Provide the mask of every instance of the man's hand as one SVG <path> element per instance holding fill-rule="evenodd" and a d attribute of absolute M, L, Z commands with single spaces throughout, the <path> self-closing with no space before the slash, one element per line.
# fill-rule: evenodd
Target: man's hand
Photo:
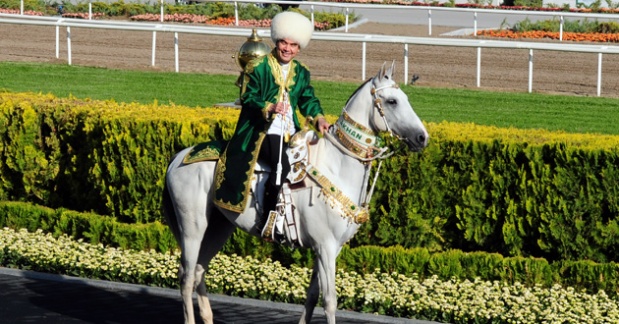
<path fill-rule="evenodd" d="M 324 135 L 324 133 L 328 131 L 328 130 L 331 125 L 327 122 L 325 118 L 321 116 L 321 117 L 318 118 L 316 125 L 317 125 L 317 129 Z"/>
<path fill-rule="evenodd" d="M 289 106 L 283 102 L 277 102 L 279 103 L 271 104 L 271 106 L 269 108 L 269 112 L 274 113 L 280 114 L 282 115 L 286 114 Z"/>

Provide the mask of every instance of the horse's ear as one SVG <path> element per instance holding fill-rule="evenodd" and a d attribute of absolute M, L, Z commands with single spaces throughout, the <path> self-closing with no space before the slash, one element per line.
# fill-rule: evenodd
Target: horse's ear
<path fill-rule="evenodd" d="M 377 77 L 378 75 L 378 79 L 381 80 L 385 77 L 386 69 L 386 62 L 384 62 L 379 71 Z"/>
<path fill-rule="evenodd" d="M 393 76 L 395 72 L 395 60 L 393 60 L 391 64 L 391 65 L 387 71 L 387 73 L 391 79 L 392 80 L 393 80 Z"/>
<path fill-rule="evenodd" d="M 378 74 L 378 79 L 382 79 L 381 80 L 386 77 L 389 79 L 393 80 L 393 77 L 392 77 L 395 70 L 395 61 L 394 59 L 389 67 L 387 67 L 387 62 L 384 62 Z"/>

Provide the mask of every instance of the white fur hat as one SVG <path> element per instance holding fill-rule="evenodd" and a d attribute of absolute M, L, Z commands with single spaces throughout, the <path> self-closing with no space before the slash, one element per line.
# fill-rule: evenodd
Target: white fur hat
<path fill-rule="evenodd" d="M 271 26 L 271 38 L 276 45 L 278 40 L 286 38 L 298 42 L 300 48 L 305 48 L 309 43 L 314 29 L 310 20 L 301 14 L 291 11 L 286 11 L 278 14 L 272 19 Z"/>

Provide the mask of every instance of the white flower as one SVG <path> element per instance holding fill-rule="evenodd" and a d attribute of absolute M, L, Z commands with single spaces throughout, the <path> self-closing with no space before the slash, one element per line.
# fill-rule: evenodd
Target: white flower
<path fill-rule="evenodd" d="M 549 288 L 539 286 L 527 287 L 518 282 L 508 287 L 497 281 L 489 282 L 478 279 L 461 281 L 454 279 L 442 282 L 436 275 L 422 280 L 415 274 L 409 277 L 394 273 L 387 274 L 376 271 L 366 274 L 359 274 L 338 269 L 336 273 L 336 288 L 339 301 L 349 305 L 364 306 L 363 311 L 374 313 L 384 312 L 412 317 L 422 314 L 426 318 L 434 314 L 450 317 L 453 323 L 483 322 L 522 323 L 619 323 L 619 301 L 610 298 L 603 290 L 593 295 L 556 285 Z M 89 244 L 63 235 L 57 238 L 40 230 L 32 234 L 23 229 L 17 231 L 4 227 L 0 232 L 0 260 L 4 260 L 5 264 L 17 264 L 41 271 L 52 269 L 58 273 L 67 273 L 93 278 L 118 278 L 122 281 L 164 287 L 177 287 L 180 252 L 160 253 L 153 251 L 134 251 Z M 218 254 L 212 261 L 206 276 L 206 287 L 212 291 L 244 296 L 248 295 L 276 301 L 303 303 L 312 270 L 292 265 L 289 269 L 271 260 L 262 261 L 249 257 Z"/>

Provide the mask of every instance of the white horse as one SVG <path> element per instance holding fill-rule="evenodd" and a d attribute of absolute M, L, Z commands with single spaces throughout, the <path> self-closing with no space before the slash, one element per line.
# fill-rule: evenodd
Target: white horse
<path fill-rule="evenodd" d="M 372 189 L 368 190 L 371 161 L 385 156 L 385 152 L 376 141 L 378 132 L 390 132 L 405 142 L 410 150 L 419 151 L 428 145 L 428 134 L 422 122 L 414 112 L 405 94 L 392 78 L 394 63 L 387 69 L 384 64 L 378 74 L 361 85 L 349 99 L 338 120 L 324 137 L 317 140 L 316 144 L 309 145 L 309 161 L 306 172 L 308 176 L 302 181 L 304 188 L 291 191 L 295 207 L 297 245 L 310 248 L 315 252 L 316 257 L 304 311 L 299 323 L 309 323 L 322 290 L 324 310 L 328 323 L 334 324 L 337 306 L 336 287 L 336 259 L 343 245 L 351 239 L 368 216 L 368 204 Z M 191 148 L 187 148 L 174 157 L 167 170 L 163 201 L 164 213 L 182 251 L 179 273 L 184 310 L 185 322 L 194 324 L 193 293 L 196 289 L 200 315 L 205 323 L 213 323 L 213 315 L 207 295 L 205 283 L 205 273 L 211 259 L 215 256 L 237 227 L 253 235 L 260 235 L 260 231 L 255 228 L 257 212 L 256 205 L 260 200 L 255 193 L 261 191 L 254 178 L 253 196 L 246 210 L 240 214 L 220 209 L 212 203 L 214 174 L 217 161 L 210 161 L 185 164 L 183 158 Z"/>

